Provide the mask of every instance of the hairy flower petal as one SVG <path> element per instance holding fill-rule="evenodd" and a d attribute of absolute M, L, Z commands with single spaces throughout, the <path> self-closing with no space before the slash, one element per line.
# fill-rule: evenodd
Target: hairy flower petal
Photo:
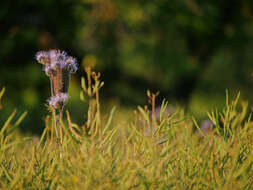
<path fill-rule="evenodd" d="M 45 64 L 46 59 L 50 58 L 49 57 L 49 56 L 48 52 L 44 51 L 41 51 L 37 52 L 35 56 L 37 61 L 42 64 Z"/>
<path fill-rule="evenodd" d="M 77 63 L 76 59 L 70 56 L 69 58 L 68 56 L 68 60 L 67 58 L 66 62 L 69 72 L 70 70 L 70 73 L 75 73 L 78 69 Z"/>
<path fill-rule="evenodd" d="M 70 73 L 74 73 L 76 72 L 78 68 L 76 59 L 70 56 L 69 57 L 65 51 L 54 49 L 51 50 L 47 51 L 41 51 L 37 52 L 36 56 L 36 60 L 40 63 L 45 65 L 44 72 L 49 76 L 54 73 L 58 68 L 67 69 Z"/>
<path fill-rule="evenodd" d="M 66 93 L 62 93 L 58 94 L 54 96 L 50 97 L 50 99 L 48 101 L 49 106 L 56 108 L 58 108 L 60 105 L 65 103 L 66 101 L 67 103 L 68 98 L 68 94 Z"/>

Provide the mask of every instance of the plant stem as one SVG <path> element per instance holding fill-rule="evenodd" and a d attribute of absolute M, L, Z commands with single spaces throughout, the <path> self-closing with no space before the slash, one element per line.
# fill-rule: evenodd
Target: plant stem
<path fill-rule="evenodd" d="M 57 125 L 56 114 L 55 108 L 53 111 L 53 115 L 54 129 L 56 130 L 54 130 L 56 134 L 56 138 L 60 137 L 58 135 Z"/>
<path fill-rule="evenodd" d="M 60 113 L 59 126 L 58 126 L 60 133 L 60 139 L 62 145 L 63 142 L 63 134 L 62 121 L 63 109 L 62 107 L 59 111 Z"/>
<path fill-rule="evenodd" d="M 97 132 L 99 127 L 100 128 L 101 128 L 100 125 L 101 124 L 100 111 L 99 97 L 99 93 L 97 89 L 96 93 L 96 97 L 97 111 L 97 119 L 96 126 L 96 130 L 95 135 Z M 99 128 L 99 133 L 100 135 L 101 131 Z"/>
<path fill-rule="evenodd" d="M 53 81 L 52 77 L 50 77 L 50 81 L 51 89 L 51 96 L 54 96 L 53 85 Z"/>

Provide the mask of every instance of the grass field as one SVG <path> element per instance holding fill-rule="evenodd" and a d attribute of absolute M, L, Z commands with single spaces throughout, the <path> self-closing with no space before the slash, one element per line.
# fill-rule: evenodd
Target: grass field
<path fill-rule="evenodd" d="M 166 112 L 168 103 L 164 101 L 159 112 L 159 118 L 157 119 L 154 111 L 156 94 L 148 92 L 151 108 L 145 107 L 138 107 L 131 112 L 121 112 L 114 108 L 107 114 L 100 113 L 99 88 L 103 86 L 98 77 L 93 81 L 95 85 L 90 84 L 83 77 L 82 84 L 81 100 L 89 103 L 89 110 L 87 114 L 87 119 L 82 126 L 78 126 L 71 118 L 71 110 L 65 110 L 62 120 L 56 110 L 49 108 L 49 114 L 45 119 L 45 130 L 40 137 L 28 137 L 21 133 L 18 126 L 22 126 L 22 120 L 30 115 L 25 113 L 16 116 L 16 110 L 4 121 L 0 131 L 0 189 L 23 189 L 27 190 L 50 189 L 123 189 L 175 189 L 182 190 L 201 189 L 226 190 L 238 189 L 253 190 L 253 125 L 246 103 L 239 100 L 239 95 L 232 102 L 228 97 L 224 98 L 226 105 L 221 112 L 215 110 L 206 114 L 215 126 L 207 133 L 201 131 L 200 127 L 193 117 L 185 114 L 182 109 L 174 110 L 172 114 Z M 0 100 L 3 98 L 4 88 L 0 94 Z"/>

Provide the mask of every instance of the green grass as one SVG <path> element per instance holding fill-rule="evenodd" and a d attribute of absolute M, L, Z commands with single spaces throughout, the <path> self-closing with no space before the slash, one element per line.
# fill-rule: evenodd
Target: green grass
<path fill-rule="evenodd" d="M 184 114 L 183 110 L 176 110 L 173 114 L 167 115 L 161 110 L 161 122 L 150 121 L 149 110 L 145 107 L 138 107 L 134 112 L 119 112 L 114 108 L 106 116 L 100 113 L 100 108 L 98 96 L 98 87 L 102 83 L 97 83 L 92 91 L 92 85 L 86 86 L 86 81 L 82 78 L 82 86 L 81 99 L 89 103 L 88 120 L 81 126 L 76 125 L 71 119 L 71 110 L 66 112 L 62 122 L 56 121 L 58 117 L 52 109 L 52 114 L 45 117 L 45 129 L 41 137 L 26 137 L 19 132 L 18 126 L 22 124 L 22 120 L 26 116 L 26 112 L 22 114 L 15 120 L 16 110 L 12 113 L 2 126 L 0 132 L 0 189 L 20 189 L 31 190 L 46 189 L 50 190 L 73 189 L 144 189 L 177 189 L 181 190 L 200 189 L 218 189 L 222 190 L 243 189 L 248 190 L 253 189 L 253 125 L 248 114 L 246 102 L 239 103 L 239 95 L 233 102 L 226 98 L 226 105 L 222 112 L 212 111 L 207 114 L 217 127 L 207 134 L 201 133 L 198 125 L 194 118 Z M 168 103 L 164 101 L 161 109 L 165 110 Z M 5 91 L 1 90 L 0 99 Z M 147 93 L 152 100 L 153 94 Z M 198 135 L 198 131 L 203 136 Z M 154 102 L 151 103 L 154 108 Z"/>

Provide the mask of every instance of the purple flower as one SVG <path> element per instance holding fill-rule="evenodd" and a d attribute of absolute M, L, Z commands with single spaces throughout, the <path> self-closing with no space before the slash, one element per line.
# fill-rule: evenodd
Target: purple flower
<path fill-rule="evenodd" d="M 37 61 L 42 64 L 45 64 L 46 60 L 49 59 L 48 53 L 45 51 L 40 51 L 36 53 L 36 57 L 35 55 Z"/>
<path fill-rule="evenodd" d="M 62 61 L 66 61 L 66 60 L 68 57 L 67 53 L 64 51 L 58 50 L 52 49 L 54 50 L 49 50 L 48 52 L 51 62 L 58 62 L 58 63 Z"/>
<path fill-rule="evenodd" d="M 76 59 L 70 56 L 68 56 L 66 52 L 54 49 L 53 50 L 45 51 L 41 51 L 37 52 L 36 56 L 36 60 L 40 63 L 45 65 L 44 72 L 49 76 L 55 73 L 55 72 L 58 68 L 67 69 L 70 73 L 74 73 L 76 72 L 78 68 Z"/>
<path fill-rule="evenodd" d="M 66 65 L 68 69 L 70 72 L 71 73 L 75 73 L 78 69 L 77 63 L 76 59 L 70 56 L 69 56 L 65 63 L 66 63 Z"/>
<path fill-rule="evenodd" d="M 48 100 L 49 106 L 53 107 L 60 110 L 63 108 L 64 104 L 68 99 L 68 93 L 67 95 L 69 84 L 70 78 L 70 74 L 76 72 L 78 68 L 76 59 L 72 57 L 67 55 L 68 54 L 64 51 L 59 50 L 55 49 L 51 49 L 53 50 L 45 51 L 40 51 L 36 53 L 36 60 L 44 66 L 43 69 L 45 72 L 48 77 L 49 75 L 51 87 L 51 98 Z"/>
<path fill-rule="evenodd" d="M 50 97 L 50 100 L 49 98 L 48 102 L 51 107 L 57 108 L 62 107 L 62 104 L 63 106 L 65 102 L 66 103 L 68 99 L 68 94 L 66 93 L 59 93 L 61 94 L 57 94 L 54 96 Z"/>

